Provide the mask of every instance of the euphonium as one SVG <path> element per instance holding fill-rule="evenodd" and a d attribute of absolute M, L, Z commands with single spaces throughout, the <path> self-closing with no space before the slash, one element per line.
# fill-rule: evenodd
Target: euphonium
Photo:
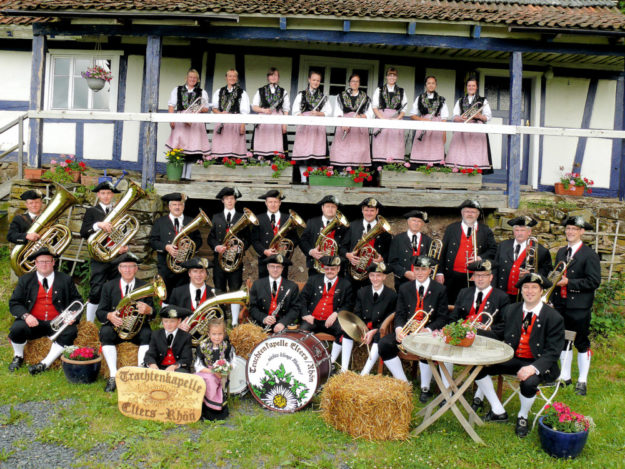
<path fill-rule="evenodd" d="M 467 123 L 471 121 L 477 115 L 483 110 L 484 106 L 484 105 L 476 101 L 477 102 L 474 102 L 472 106 L 471 106 L 462 114 L 461 118 L 464 119 L 464 123 Z"/>
<path fill-rule="evenodd" d="M 195 310 L 191 316 L 183 321 L 189 325 L 189 333 L 192 337 L 192 343 L 195 347 L 201 342 L 208 339 L 209 329 L 209 320 L 216 318 L 225 318 L 224 310 L 218 305 L 223 304 L 236 304 L 247 305 L 249 302 L 249 294 L 245 286 L 241 290 L 218 295 L 208 299 L 201 303 Z"/>
<path fill-rule="evenodd" d="M 136 303 L 143 298 L 155 296 L 162 301 L 167 298 L 167 292 L 165 284 L 160 275 L 157 275 L 152 282 L 135 289 L 123 298 L 121 300 L 116 307 L 116 311 L 123 322 L 121 326 L 114 328 L 120 338 L 124 340 L 130 340 L 139 332 L 145 320 L 146 315 L 139 314 Z"/>
<path fill-rule="evenodd" d="M 416 310 L 412 317 L 408 320 L 402 329 L 400 334 L 404 335 L 404 338 L 410 335 L 419 333 L 425 326 L 429 321 L 431 315 L 433 311 L 432 307 L 428 313 L 423 310 Z M 402 352 L 407 353 L 401 344 L 397 347 L 400 348 Z"/>
<path fill-rule="evenodd" d="M 19 276 L 32 271 L 35 266 L 33 261 L 27 261 L 28 257 L 42 248 L 47 247 L 54 255 L 61 255 L 69 245 L 72 239 L 72 234 L 70 230 L 66 225 L 54 223 L 68 207 L 78 203 L 76 197 L 70 193 L 63 187 L 55 183 L 56 189 L 56 193 L 47 206 L 32 224 L 26 233 L 39 233 L 40 239 L 36 241 L 30 241 L 22 245 L 16 245 L 13 249 L 10 256 L 10 264 L 15 273 Z"/>
<path fill-rule="evenodd" d="M 245 251 L 245 247 L 243 241 L 236 236 L 235 234 L 251 224 L 258 225 L 258 220 L 251 210 L 244 208 L 242 217 L 232 226 L 226 234 L 222 243 L 227 248 L 224 252 L 219 254 L 218 259 L 220 267 L 226 272 L 235 272 L 242 262 Z"/>
<path fill-rule="evenodd" d="M 355 266 L 350 264 L 349 268 L 351 276 L 356 280 L 360 281 L 366 278 L 368 274 L 367 269 L 369 266 L 378 255 L 377 250 L 368 243 L 384 232 L 391 233 L 391 227 L 387 220 L 381 216 L 378 216 L 376 225 L 358 241 L 354 248 L 352 253 L 359 258 L 358 262 Z"/>
<path fill-rule="evenodd" d="M 552 272 L 548 275 L 548 279 L 552 282 L 552 286 L 545 292 L 541 298 L 543 303 L 548 303 L 551 296 L 556 287 L 558 282 L 560 282 L 565 274 L 567 269 L 573 261 L 573 257 L 567 262 L 563 260 L 559 261 Z"/>
<path fill-rule="evenodd" d="M 435 259 L 439 261 L 442 250 L 443 244 L 440 239 L 432 239 L 428 253 L 428 257 Z M 430 277 L 434 280 L 436 276 L 438 271 L 438 262 L 431 271 Z"/>
<path fill-rule="evenodd" d="M 286 233 L 295 228 L 306 229 L 306 224 L 302 218 L 293 210 L 289 210 L 290 217 L 284 225 L 280 227 L 280 228 L 271 241 L 269 245 L 269 249 L 275 249 L 277 253 L 281 254 L 291 260 L 294 248 L 294 244 L 292 240 L 286 237 Z"/>
<path fill-rule="evenodd" d="M 129 179 L 129 184 L 128 188 L 114 209 L 107 215 L 103 221 L 111 223 L 113 226 L 111 233 L 101 230 L 94 233 L 89 237 L 87 242 L 88 250 L 92 258 L 100 262 L 109 262 L 119 254 L 120 249 L 128 243 L 136 234 L 139 228 L 139 223 L 135 217 L 124 213 L 137 201 L 146 196 L 146 192 L 137 184 Z"/>
<path fill-rule="evenodd" d="M 530 237 L 527 244 L 525 262 L 525 269 L 529 271 L 530 273 L 534 273 L 538 271 L 538 241 L 536 237 Z"/>
<path fill-rule="evenodd" d="M 75 300 L 56 317 L 49 324 L 54 333 L 49 339 L 50 341 L 54 342 L 59 335 L 69 326 L 69 322 L 75 320 L 82 312 L 84 308 L 84 304 L 77 300 Z"/>
<path fill-rule="evenodd" d="M 166 262 L 169 269 L 174 273 L 181 273 L 187 270 L 179 265 L 181 264 L 194 256 L 196 251 L 196 243 L 187 235 L 202 226 L 205 225 L 212 229 L 212 224 L 209 218 L 204 212 L 203 210 L 199 209 L 199 213 L 195 219 L 190 223 L 182 228 L 180 232 L 175 236 L 171 243 L 173 245 L 178 249 L 175 259 L 168 252 Z"/>
<path fill-rule="evenodd" d="M 334 256 L 338 250 L 338 246 L 335 240 L 327 235 L 340 226 L 345 227 L 345 228 L 349 227 L 349 222 L 343 214 L 338 209 L 333 220 L 329 222 L 327 226 L 322 229 L 316 241 L 315 246 L 322 254 L 322 256 Z M 316 258 L 314 262 L 314 267 L 317 272 L 323 273 L 321 262 Z"/>

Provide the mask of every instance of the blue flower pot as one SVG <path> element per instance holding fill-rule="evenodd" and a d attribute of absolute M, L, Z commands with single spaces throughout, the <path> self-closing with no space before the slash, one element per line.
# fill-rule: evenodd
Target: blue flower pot
<path fill-rule="evenodd" d="M 588 431 L 573 433 L 567 433 L 554 430 L 543 423 L 542 415 L 539 419 L 539 424 L 538 433 L 543 450 L 553 457 L 562 458 L 575 458 L 581 453 L 587 441 L 588 435 Z"/>
<path fill-rule="evenodd" d="M 94 360 L 82 361 L 77 361 L 68 359 L 63 356 L 61 357 L 63 370 L 68 381 L 75 384 L 87 384 L 95 382 L 98 377 L 100 369 L 102 357 L 100 356 Z"/>

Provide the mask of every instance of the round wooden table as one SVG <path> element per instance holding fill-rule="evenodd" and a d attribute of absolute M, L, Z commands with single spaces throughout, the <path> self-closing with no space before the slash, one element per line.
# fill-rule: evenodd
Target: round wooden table
<path fill-rule="evenodd" d="M 478 335 L 471 347 L 462 347 L 446 344 L 442 337 L 435 337 L 429 332 L 407 336 L 402 342 L 405 349 L 410 353 L 427 360 L 435 380 L 442 393 L 416 415 L 424 416 L 423 422 L 413 431 L 413 435 L 418 435 L 442 416 L 446 411 L 451 410 L 467 433 L 478 443 L 484 444 L 483 440 L 477 435 L 472 424 L 483 425 L 483 422 L 464 398 L 463 394 L 473 382 L 484 366 L 501 363 L 507 361 L 513 357 L 514 353 L 513 349 L 505 343 Z M 451 376 L 445 366 L 440 366 L 449 384 L 449 388 L 445 388 L 437 366 L 439 362 L 446 362 L 465 367 L 455 379 Z M 461 404 L 466 411 L 469 417 L 468 421 L 458 407 L 457 403 Z M 433 414 L 432 413 L 444 399 L 446 403 Z"/>

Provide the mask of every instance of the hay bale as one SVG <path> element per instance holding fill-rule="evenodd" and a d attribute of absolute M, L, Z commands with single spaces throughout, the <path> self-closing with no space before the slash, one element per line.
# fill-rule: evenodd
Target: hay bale
<path fill-rule="evenodd" d="M 377 375 L 361 376 L 352 372 L 346 372 L 334 376 L 327 382 L 321 394 L 321 403 L 322 417 L 327 424 L 356 438 L 364 438 L 370 440 L 405 440 L 409 435 L 409 429 L 413 407 L 412 388 L 410 384 L 396 379 Z"/>
<path fill-rule="evenodd" d="M 100 347 L 99 334 L 99 329 L 94 323 L 84 320 L 77 325 L 78 333 L 77 337 L 74 341 L 74 345 L 81 347 L 89 347 L 93 348 L 97 351 Z"/>
<path fill-rule="evenodd" d="M 137 366 L 138 364 L 137 352 L 139 347 L 131 342 L 122 342 L 116 346 L 117 352 L 117 367 L 118 369 L 125 366 Z M 103 358 L 100 373 L 105 378 L 109 378 L 109 369 L 106 362 Z"/>
<path fill-rule="evenodd" d="M 35 340 L 28 341 L 24 349 L 24 362 L 28 365 L 33 365 L 41 362 L 46 357 L 50 350 L 52 342 L 47 337 L 43 337 Z M 49 368 L 52 369 L 58 369 L 61 365 L 60 359 L 56 359 Z"/>
<path fill-rule="evenodd" d="M 264 340 L 270 336 L 262 330 L 264 329 L 254 324 L 246 323 L 237 326 L 229 332 L 229 339 L 231 344 L 234 348 L 237 355 L 247 360 L 254 348 Z"/>

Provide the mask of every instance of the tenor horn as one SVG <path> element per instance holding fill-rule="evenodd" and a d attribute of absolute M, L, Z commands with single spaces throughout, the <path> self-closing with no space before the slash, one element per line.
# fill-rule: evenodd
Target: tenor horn
<path fill-rule="evenodd" d="M 323 229 L 321 231 L 316 241 L 315 246 L 321 253 L 322 257 L 327 256 L 334 256 L 338 251 L 338 245 L 336 241 L 328 236 L 335 229 L 340 226 L 347 228 L 349 226 L 349 222 L 341 212 L 337 210 L 336 214 L 333 220 L 329 222 L 327 226 Z M 321 263 L 317 258 L 314 262 L 314 267 L 317 272 L 323 273 L 323 269 Z"/>
<path fill-rule="evenodd" d="M 124 340 L 130 340 L 139 332 L 145 320 L 146 315 L 138 313 L 137 302 L 141 299 L 148 297 L 155 296 L 162 301 L 167 298 L 167 292 L 165 284 L 161 276 L 157 275 L 151 282 L 133 290 L 120 301 L 116 307 L 116 311 L 122 320 L 122 325 L 114 328 L 120 338 Z"/>
<path fill-rule="evenodd" d="M 242 262 L 245 251 L 245 247 L 243 241 L 235 234 L 251 224 L 258 225 L 258 219 L 251 210 L 244 208 L 243 215 L 229 230 L 226 234 L 222 243 L 226 248 L 225 252 L 219 253 L 218 260 L 220 267 L 226 272 L 232 272 L 236 271 Z"/>
<path fill-rule="evenodd" d="M 186 269 L 180 265 L 195 255 L 196 249 L 196 244 L 189 236 L 190 233 L 202 226 L 207 225 L 211 230 L 212 224 L 209 218 L 202 209 L 199 209 L 199 213 L 194 220 L 183 228 L 174 238 L 171 243 L 171 244 L 177 248 L 177 253 L 175 257 L 168 253 L 166 259 L 167 266 L 172 272 L 177 274 L 185 271 Z"/>
<path fill-rule="evenodd" d="M 277 253 L 281 254 L 289 259 L 291 259 L 295 247 L 292 240 L 286 237 L 286 233 L 295 228 L 304 229 L 306 228 L 306 224 L 302 218 L 293 210 L 289 210 L 290 217 L 284 225 L 280 227 L 280 228 L 270 243 L 268 249 L 273 249 L 277 251 Z"/>
<path fill-rule="evenodd" d="M 355 266 L 350 264 L 349 268 L 351 276 L 354 280 L 361 281 L 367 277 L 367 269 L 378 255 L 377 250 L 369 244 L 373 240 L 383 233 L 391 233 L 391 227 L 387 220 L 381 216 L 378 216 L 376 225 L 358 241 L 353 251 L 353 255 L 359 258 L 358 262 Z"/>

